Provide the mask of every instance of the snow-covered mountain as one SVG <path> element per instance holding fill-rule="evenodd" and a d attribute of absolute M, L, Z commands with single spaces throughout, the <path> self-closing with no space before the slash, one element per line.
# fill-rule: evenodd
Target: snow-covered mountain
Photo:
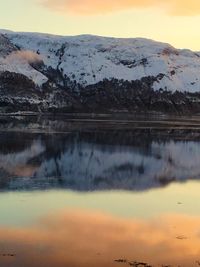
<path fill-rule="evenodd" d="M 35 33 L 19 33 L 0 30 L 0 70 L 1 106 L 6 110 L 15 108 L 28 110 L 32 102 L 31 109 L 41 111 L 60 109 L 68 111 L 75 110 L 123 110 L 144 111 L 189 112 L 199 112 L 200 108 L 200 52 L 176 49 L 170 45 L 142 38 L 126 39 L 109 38 L 86 35 L 67 37 Z"/>

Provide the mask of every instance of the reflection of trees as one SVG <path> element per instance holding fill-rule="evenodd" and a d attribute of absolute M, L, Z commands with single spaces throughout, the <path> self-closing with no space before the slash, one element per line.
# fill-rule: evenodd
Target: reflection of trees
<path fill-rule="evenodd" d="M 116 189 L 139 190 L 144 190 L 155 187 L 164 186 L 173 181 L 182 181 L 191 178 L 198 179 L 200 175 L 199 154 L 200 144 L 197 142 L 189 141 L 185 142 L 154 138 L 148 131 L 141 131 L 140 135 L 138 130 L 132 131 L 101 130 L 90 132 L 73 131 L 68 133 L 53 134 L 47 134 L 37 133 L 33 134 L 23 133 L 1 134 L 4 144 L 0 150 L 1 186 L 5 188 L 10 186 L 12 181 L 14 181 L 15 188 L 27 188 L 31 189 L 31 187 L 40 188 L 43 184 L 46 187 L 64 187 L 82 191 L 93 190 Z M 15 146 L 11 145 L 15 142 Z"/>

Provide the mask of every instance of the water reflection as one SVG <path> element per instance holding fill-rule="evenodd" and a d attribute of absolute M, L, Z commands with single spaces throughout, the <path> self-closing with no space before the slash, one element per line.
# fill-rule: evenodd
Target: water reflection
<path fill-rule="evenodd" d="M 97 125 L 75 123 L 58 121 L 44 121 L 38 122 L 29 118 L 25 120 L 18 117 L 18 123 L 14 120 L 11 124 L 7 118 L 5 123 L 0 124 L 0 187 L 4 192 L 0 192 L 0 267 L 17 267 L 21 266 L 40 267 L 116 267 L 120 266 L 155 267 L 159 266 L 184 267 L 200 265 L 200 237 L 199 196 L 200 160 L 199 156 L 200 146 L 200 136 L 199 121 L 195 127 L 194 121 L 186 123 L 187 129 L 182 129 L 184 122 L 179 123 L 175 121 L 171 129 L 169 125 L 156 129 L 158 123 L 154 122 L 152 131 L 150 121 L 148 128 L 136 121 L 133 128 L 123 122 L 115 124 L 102 122 Z M 198 182 L 179 184 L 194 179 Z M 145 191 L 140 194 L 131 191 Z M 13 192 L 13 190 L 24 190 L 19 192 Z M 170 187 L 162 188 L 170 183 Z M 40 190 L 39 189 L 53 189 L 55 190 Z M 147 189 L 160 188 L 155 190 Z"/>
<path fill-rule="evenodd" d="M 22 266 L 53 267 L 57 266 L 61 267 L 74 266 L 80 267 L 99 266 L 109 267 L 113 266 L 128 266 L 135 262 L 145 262 L 152 266 L 196 266 L 199 259 L 200 247 L 200 217 L 194 217 L 172 214 L 157 218 L 148 221 L 133 219 L 122 219 L 103 214 L 86 211 L 74 211 L 64 210 L 64 211 L 44 217 L 34 226 L 27 228 L 0 228 L 0 266 Z M 124 263 L 114 261 L 123 259 Z"/>
<path fill-rule="evenodd" d="M 199 179 L 200 175 L 200 160 L 199 156 L 200 146 L 200 142 L 189 140 L 185 141 L 167 137 L 154 138 L 154 136 L 149 133 L 134 130 L 128 131 L 119 130 L 117 131 L 103 131 L 85 132 L 79 130 L 61 134 L 52 134 L 13 132 L 0 134 L 0 187 L 3 189 L 28 189 L 61 187 L 83 191 L 112 189 L 143 190 L 164 186 L 171 182 L 176 181 L 182 182 L 191 179 Z"/>

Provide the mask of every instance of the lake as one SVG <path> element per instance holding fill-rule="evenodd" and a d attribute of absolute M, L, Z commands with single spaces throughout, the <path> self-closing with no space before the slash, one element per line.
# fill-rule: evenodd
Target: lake
<path fill-rule="evenodd" d="M 113 267 L 129 266 L 146 267 L 177 267 L 200 266 L 200 120 L 199 116 L 190 118 L 145 116 L 135 117 L 127 114 L 118 116 L 104 115 L 99 116 L 83 114 L 57 117 L 17 116 L 0 116 L 0 267 L 7 267 Z"/>

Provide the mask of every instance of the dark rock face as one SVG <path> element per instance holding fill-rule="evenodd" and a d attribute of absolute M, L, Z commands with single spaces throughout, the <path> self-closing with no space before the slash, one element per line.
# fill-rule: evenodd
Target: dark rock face
<path fill-rule="evenodd" d="M 18 48 L 9 41 L 8 38 L 1 34 L 0 35 L 0 56 L 3 56 L 4 58 L 9 55 L 9 54 L 18 50 Z"/>
<path fill-rule="evenodd" d="M 141 112 L 148 113 L 157 112 L 175 114 L 192 114 L 200 112 L 200 93 L 193 93 L 171 92 L 162 90 L 156 91 L 152 89 L 153 83 L 159 79 L 163 78 L 164 74 L 160 74 L 156 77 L 151 76 L 130 82 L 122 80 L 104 80 L 94 85 L 90 85 L 86 87 L 82 87 L 78 84 L 71 82 L 67 77 L 63 77 L 59 70 L 47 69 L 41 64 L 33 67 L 38 69 L 49 78 L 48 82 L 44 84 L 42 88 L 37 87 L 32 80 L 21 74 L 13 73 L 7 71 L 0 74 L 0 108 L 1 112 L 15 112 L 22 111 L 45 112 L 108 112 Z"/>
<path fill-rule="evenodd" d="M 74 108 L 79 108 L 79 104 L 66 90 L 62 90 L 59 88 L 52 88 L 50 82 L 43 85 L 43 88 L 37 88 L 33 81 L 29 79 L 25 76 L 21 74 L 13 73 L 9 72 L 5 72 L 0 74 L 0 108 L 1 112 L 14 112 L 23 111 L 44 112 L 48 112 L 61 111 L 65 112 L 69 111 L 73 111 Z"/>

